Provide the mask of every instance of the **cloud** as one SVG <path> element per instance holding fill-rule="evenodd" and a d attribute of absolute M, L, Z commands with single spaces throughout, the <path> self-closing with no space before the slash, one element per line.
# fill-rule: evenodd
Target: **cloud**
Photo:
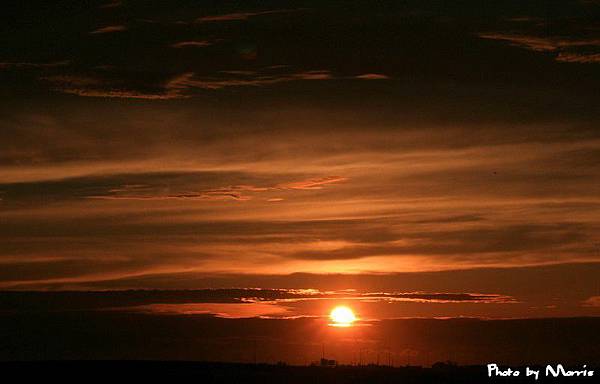
<path fill-rule="evenodd" d="M 580 63 L 600 63 L 600 53 L 590 54 L 574 53 L 564 52 L 560 52 L 556 58 L 556 60 L 561 62 Z"/>
<path fill-rule="evenodd" d="M 125 185 L 121 187 L 109 189 L 108 194 L 86 196 L 87 198 L 105 200 L 226 200 L 231 199 L 241 201 L 252 199 L 252 195 L 256 193 L 284 190 L 316 190 L 321 189 L 326 185 L 341 182 L 348 179 L 338 176 L 330 176 L 326 177 L 316 178 L 263 187 L 250 185 L 235 185 L 213 189 L 209 189 L 197 192 L 189 192 L 174 194 L 155 194 L 150 186 L 146 185 Z M 284 199 L 275 198 L 268 201 L 280 201 Z M 145 192 L 145 194 L 140 194 L 140 192 Z"/>
<path fill-rule="evenodd" d="M 593 253 L 592 234 L 586 234 L 581 225 L 565 223 L 530 225 L 510 225 L 487 228 L 485 222 L 478 226 L 472 226 L 467 229 L 438 230 L 434 231 L 408 229 L 403 233 L 398 233 L 389 239 L 379 239 L 375 238 L 371 241 L 351 241 L 352 236 L 344 237 L 348 242 L 335 249 L 319 249 L 315 247 L 286 253 L 287 257 L 309 260 L 349 260 L 377 256 L 389 258 L 417 255 L 445 255 L 449 261 L 457 262 L 461 259 L 471 259 L 480 263 L 494 263 L 501 259 L 508 261 L 512 254 L 519 259 L 525 254 L 533 260 L 540 258 L 548 251 L 566 254 L 586 252 Z"/>
<path fill-rule="evenodd" d="M 37 69 L 61 67 L 69 65 L 71 61 L 65 60 L 63 61 L 54 62 L 46 63 L 42 63 L 20 62 L 0 62 L 0 69 L 27 68 L 32 68 Z"/>
<path fill-rule="evenodd" d="M 545 51 L 552 51 L 558 48 L 558 45 L 553 41 L 547 38 L 541 38 L 533 36 L 509 34 L 497 33 L 482 33 L 478 36 L 484 39 L 505 41 L 511 43 L 512 45 L 527 48 L 536 51 L 544 52 Z"/>
<path fill-rule="evenodd" d="M 389 79 L 390 77 L 386 75 L 382 74 L 372 73 L 366 73 L 364 74 L 363 74 L 355 76 L 356 79 L 369 80 L 376 80 Z"/>
<path fill-rule="evenodd" d="M 246 20 L 252 17 L 264 15 L 284 13 L 294 12 L 296 10 L 267 10 L 269 11 L 249 12 L 239 12 L 219 15 L 215 15 L 203 16 L 196 19 L 196 23 L 216 22 L 229 21 L 237 21 Z"/>
<path fill-rule="evenodd" d="M 80 75 L 57 75 L 55 76 L 45 76 L 40 79 L 52 84 L 55 90 L 63 93 L 86 97 L 117 98 L 154 100 L 167 100 L 187 97 L 174 88 L 169 88 L 169 81 L 164 85 L 155 85 L 155 92 L 137 90 L 129 88 L 120 81 L 110 80 L 96 76 Z"/>
<path fill-rule="evenodd" d="M 2 122 L 3 131 L 12 138 L 2 143 L 2 217 L 0 241 L 2 257 L 30 259 L 42 257 L 82 257 L 91 259 L 86 265 L 61 264 L 33 267 L 13 264 L 2 272 L 6 282 L 67 278 L 79 271 L 81 283 L 96 278 L 107 280 L 106 274 L 94 277 L 94 258 L 105 260 L 102 264 L 114 277 L 153 273 L 168 268 L 179 273 L 193 267 L 207 271 L 251 271 L 255 273 L 290 273 L 295 271 L 372 272 L 517 266 L 597 260 L 597 199 L 598 145 L 594 140 L 518 144 L 492 141 L 488 147 L 464 146 L 463 140 L 478 140 L 471 135 L 433 125 L 418 132 L 396 130 L 372 131 L 378 120 L 354 119 L 352 111 L 324 113 L 314 110 L 293 113 L 277 109 L 236 114 L 218 120 L 201 102 L 184 114 L 165 115 L 162 109 L 144 105 L 110 118 L 123 107 L 112 103 L 104 109 L 84 109 L 80 113 L 24 115 Z M 552 126 L 544 126 L 539 136 L 521 127 L 503 127 L 499 140 L 510 138 L 517 129 L 542 141 L 553 137 Z M 278 202 L 266 202 L 272 198 L 285 199 Z M 484 133 L 495 136 L 491 127 Z"/>
<path fill-rule="evenodd" d="M 556 54 L 555 60 L 560 62 L 581 63 L 595 63 L 600 62 L 600 38 L 572 38 L 550 37 L 547 36 L 541 37 L 533 35 L 501 33 L 482 33 L 478 36 L 485 39 L 504 41 L 509 43 L 514 46 L 525 48 L 537 52 L 548 52 Z"/>
<path fill-rule="evenodd" d="M 378 293 L 364 293 L 357 296 L 361 299 L 373 299 L 390 302 L 401 301 L 415 302 L 432 303 L 458 303 L 462 302 L 483 303 L 517 303 L 516 299 L 510 296 L 495 294 L 465 293 L 391 293 L 382 292 Z"/>
<path fill-rule="evenodd" d="M 457 303 L 509 304 L 517 302 L 513 297 L 497 294 L 465 293 L 389 292 L 361 292 L 353 290 L 321 291 L 314 289 L 274 289 L 252 288 L 230 288 L 224 289 L 160 290 L 67 291 L 4 291 L 0 303 L 0 311 L 23 311 L 32 312 L 50 309 L 58 311 L 100 309 L 131 308 L 156 304 L 184 305 L 195 304 L 245 304 L 249 307 L 255 304 L 285 304 L 319 300 L 343 300 L 373 302 Z"/>
<path fill-rule="evenodd" d="M 124 98 L 154 100 L 165 100 L 187 98 L 192 97 L 195 90 L 216 90 L 229 87 L 236 87 L 251 86 L 256 87 L 294 81 L 304 81 L 329 80 L 334 78 L 328 71 L 320 70 L 314 70 L 294 73 L 274 74 L 259 73 L 252 71 L 222 71 L 221 74 L 227 76 L 211 77 L 198 77 L 195 73 L 189 72 L 172 77 L 160 83 L 145 86 L 143 90 L 136 89 L 133 85 L 127 83 L 127 78 L 119 79 L 87 75 L 67 75 L 45 76 L 40 78 L 52 84 L 55 90 L 69 94 L 87 97 Z"/>
<path fill-rule="evenodd" d="M 114 2 L 107 3 L 99 6 L 100 9 L 107 9 L 118 8 L 122 6 L 122 1 L 112 1 Z"/>
<path fill-rule="evenodd" d="M 183 41 L 175 43 L 170 46 L 173 48 L 179 48 L 198 47 L 196 48 L 206 47 L 211 45 L 215 43 L 214 42 L 207 40 L 195 40 L 193 41 Z"/>
<path fill-rule="evenodd" d="M 56 88 L 64 93 L 71 94 L 79 96 L 88 97 L 113 98 L 137 99 L 154 100 L 166 100 L 170 99 L 181 98 L 182 96 L 175 94 L 161 94 L 145 93 L 132 90 L 122 89 L 106 89 L 102 90 L 66 87 L 67 88 Z"/>
<path fill-rule="evenodd" d="M 209 191 L 201 193 L 193 193 L 195 192 L 170 195 L 98 195 L 86 196 L 90 199 L 109 200 L 139 200 L 143 201 L 162 200 L 226 200 L 230 199 L 243 201 L 244 200 L 249 200 L 250 198 L 237 193 L 224 191 Z"/>
<path fill-rule="evenodd" d="M 42 79 L 50 82 L 54 84 L 58 84 L 67 86 L 78 87 L 82 87 L 97 86 L 102 84 L 104 82 L 98 78 L 91 77 L 87 76 L 67 75 L 56 75 L 54 76 L 50 76 L 42 77 Z"/>
<path fill-rule="evenodd" d="M 329 80 L 334 78 L 330 72 L 325 70 L 313 70 L 293 73 L 274 74 L 243 71 L 235 71 L 237 72 L 228 71 L 224 74 L 235 75 L 228 77 L 200 77 L 191 72 L 180 75 L 167 83 L 167 89 L 180 91 L 197 89 L 216 90 L 229 87 L 255 86 L 263 86 L 286 82 L 305 80 Z"/>
<path fill-rule="evenodd" d="M 595 62 L 597 51 L 596 31 L 585 25 L 589 18 L 574 21 L 561 17 L 564 29 L 549 24 L 536 30 L 534 17 L 507 23 L 514 11 L 476 22 L 457 10 L 446 16 L 431 8 L 418 14 L 398 9 L 367 7 L 341 15 L 328 5 L 307 13 L 224 16 L 232 11 L 217 6 L 210 11 L 191 1 L 184 9 L 124 2 L 128 14 L 95 23 L 59 23 L 70 12 L 59 8 L 36 35 L 51 44 L 32 37 L 26 23 L 17 23 L 13 34 L 24 37 L 8 43 L 5 69 L 4 94 L 13 95 L 3 103 L 0 125 L 0 217 L 0 285 L 64 288 L 94 286 L 100 289 L 118 285 L 207 287 L 219 280 L 204 280 L 207 274 L 238 274 L 225 285 L 262 286 L 260 274 L 277 274 L 281 285 L 295 272 L 359 274 L 416 271 L 478 269 L 466 277 L 439 280 L 436 286 L 385 287 L 385 292 L 506 292 L 481 278 L 479 286 L 455 287 L 495 266 L 513 271 L 522 266 L 598 261 L 600 188 L 597 67 L 566 62 Z M 558 278 L 523 279 L 516 284 L 508 271 L 504 280 L 545 296 Z M 93 28 L 124 23 L 134 35 L 87 35 Z M 582 300 L 599 293 L 587 288 L 581 297 L 570 298 L 570 305 L 583 314 Z M 320 275 L 297 286 L 309 287 L 335 279 L 329 275 Z M 194 27 L 175 23 L 189 16 L 209 16 Z M 252 63 L 239 57 L 245 50 L 257 52 Z M 561 292 L 584 292 L 565 282 Z M 69 66 L 51 62 L 63 58 L 73 59 Z M 204 40 L 224 42 L 203 49 Z M 374 277 L 370 292 L 382 290 Z M 248 18 L 248 22 L 224 22 L 228 19 Z M 18 19 L 39 19 L 37 12 Z M 485 40 L 472 33 L 487 30 Z M 69 95 L 47 93 L 48 87 Z"/>
<path fill-rule="evenodd" d="M 600 307 L 600 296 L 592 296 L 582 302 L 582 306 L 587 307 Z"/>
<path fill-rule="evenodd" d="M 124 25 L 111 25 L 103 27 L 97 29 L 90 32 L 88 33 L 93 34 L 103 34 L 110 33 L 119 32 L 127 30 L 127 27 Z"/>
<path fill-rule="evenodd" d="M 275 187 L 277 189 L 298 189 L 302 190 L 321 189 L 325 185 L 329 184 L 342 182 L 348 179 L 343 177 L 337 176 L 327 176 L 329 177 L 316 178 L 295 182 L 280 184 Z"/>

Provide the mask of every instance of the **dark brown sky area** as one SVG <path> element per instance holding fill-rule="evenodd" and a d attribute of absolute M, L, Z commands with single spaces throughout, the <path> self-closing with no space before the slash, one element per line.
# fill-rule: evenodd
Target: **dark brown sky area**
<path fill-rule="evenodd" d="M 445 2 L 423 1 L 356 1 L 84 1 L 13 2 L 3 6 L 0 45 L 0 291 L 158 289 L 153 292 L 67 294 L 4 293 L 0 305 L 2 313 L 92 310 L 115 315 L 131 309 L 138 316 L 153 313 L 237 318 L 252 317 L 318 319 L 340 302 L 352 306 L 364 321 L 413 317 L 531 318 L 600 316 L 600 33 L 598 1 L 562 1 Z"/>

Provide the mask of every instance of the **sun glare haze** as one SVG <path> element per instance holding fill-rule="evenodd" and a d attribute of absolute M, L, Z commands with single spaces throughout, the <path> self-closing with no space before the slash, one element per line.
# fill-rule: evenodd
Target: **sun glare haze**
<path fill-rule="evenodd" d="M 352 325 L 357 319 L 353 311 L 349 308 L 345 306 L 337 306 L 332 310 L 330 314 L 330 318 L 332 321 L 331 326 L 344 327 L 348 327 Z"/>

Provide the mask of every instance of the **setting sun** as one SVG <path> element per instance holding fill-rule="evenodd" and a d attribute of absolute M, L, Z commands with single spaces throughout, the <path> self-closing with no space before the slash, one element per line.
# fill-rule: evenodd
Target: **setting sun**
<path fill-rule="evenodd" d="M 341 327 L 346 327 L 351 326 L 354 321 L 356 321 L 356 317 L 352 310 L 345 306 L 339 306 L 331 310 L 330 317 L 333 322 L 334 323 L 330 325 Z"/>

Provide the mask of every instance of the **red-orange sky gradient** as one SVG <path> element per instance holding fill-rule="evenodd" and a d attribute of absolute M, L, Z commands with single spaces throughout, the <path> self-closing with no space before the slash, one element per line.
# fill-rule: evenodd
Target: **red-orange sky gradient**
<path fill-rule="evenodd" d="M 598 94 L 600 75 L 598 31 L 592 27 L 598 3 L 569 1 L 556 8 L 536 3 L 481 6 L 477 3 L 439 7 L 420 1 L 397 4 L 294 2 L 252 2 L 238 8 L 234 4 L 148 3 L 134 1 L 107 7 L 102 4 L 10 5 L 17 21 L 3 24 L 0 69 L 0 289 L 7 291 L 67 290 L 84 291 L 258 288 L 255 299 L 241 302 L 235 294 L 220 300 L 189 298 L 128 303 L 136 311 L 214 314 L 223 317 L 322 317 L 341 302 L 352 306 L 364 320 L 414 317 L 540 318 L 600 315 L 600 142 Z M 287 297 L 289 290 L 309 290 L 318 296 Z M 261 297 L 267 290 L 282 290 L 285 297 Z"/>

